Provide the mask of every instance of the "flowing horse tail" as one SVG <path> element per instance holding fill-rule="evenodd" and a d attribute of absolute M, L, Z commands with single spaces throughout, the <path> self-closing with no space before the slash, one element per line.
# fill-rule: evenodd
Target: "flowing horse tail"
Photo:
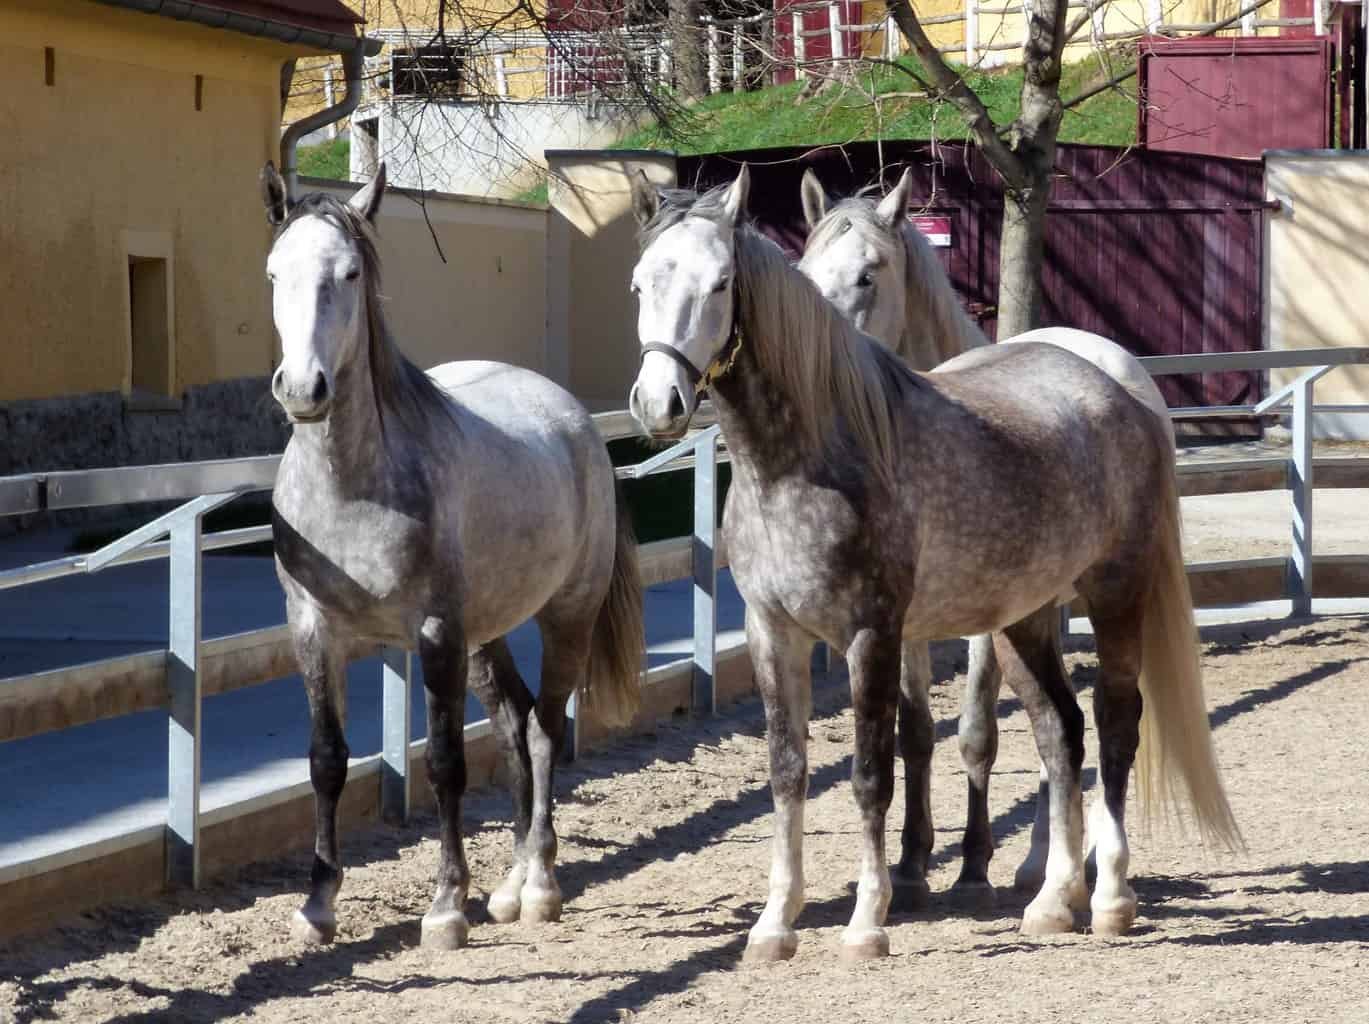
<path fill-rule="evenodd" d="M 1139 747 L 1136 759 L 1138 801 L 1144 817 L 1151 818 L 1157 808 L 1164 814 L 1177 805 L 1188 804 L 1206 846 L 1222 845 L 1233 851 L 1245 846 L 1227 799 L 1215 759 L 1202 678 L 1191 594 L 1183 562 L 1177 478 L 1169 453 L 1170 442 L 1166 423 L 1160 521 L 1153 582 L 1144 609 L 1140 685 L 1143 701 Z"/>
<path fill-rule="evenodd" d="M 592 636 L 586 697 L 588 706 L 601 721 L 611 725 L 624 725 L 633 719 L 641 704 L 640 675 L 645 650 L 642 589 L 635 538 L 628 509 L 620 490 L 617 496 L 617 522 L 613 568 L 609 589 L 596 619 Z"/>

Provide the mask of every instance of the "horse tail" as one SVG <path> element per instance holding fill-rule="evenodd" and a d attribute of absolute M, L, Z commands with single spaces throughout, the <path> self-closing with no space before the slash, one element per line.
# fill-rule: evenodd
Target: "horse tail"
<path fill-rule="evenodd" d="M 620 489 L 617 495 L 617 522 L 613 566 L 609 589 L 596 619 L 592 636 L 588 680 L 585 694 L 588 707 L 598 719 L 610 725 L 626 725 L 637 713 L 641 704 L 640 677 L 645 651 L 642 587 L 638 564 L 636 541 L 628 509 Z"/>
<path fill-rule="evenodd" d="M 1160 502 L 1161 510 L 1151 589 L 1144 608 L 1140 686 L 1143 702 L 1139 747 L 1136 760 L 1138 798 L 1143 816 L 1150 818 L 1158 808 L 1164 815 L 1178 805 L 1187 804 L 1196 821 L 1205 846 L 1220 844 L 1233 851 L 1245 846 L 1227 799 L 1216 762 L 1201 673 L 1198 640 L 1189 585 L 1183 561 L 1177 479 L 1171 456 L 1166 422 Z"/>

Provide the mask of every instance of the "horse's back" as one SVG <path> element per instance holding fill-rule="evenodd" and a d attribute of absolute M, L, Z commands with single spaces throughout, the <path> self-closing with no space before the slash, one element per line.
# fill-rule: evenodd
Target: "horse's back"
<path fill-rule="evenodd" d="M 555 382 L 529 369 L 499 362 L 480 360 L 463 360 L 441 364 L 428 371 L 429 376 L 462 407 L 477 415 L 485 422 L 516 434 L 534 430 L 549 430 L 578 434 L 594 431 L 593 420 L 578 399 Z"/>
<path fill-rule="evenodd" d="M 1115 342 L 1101 335 L 1069 327 L 1047 327 L 1032 330 L 1005 340 L 1004 344 L 1030 342 L 1043 342 L 1070 351 L 1098 367 L 1124 387 L 1134 397 L 1162 419 L 1168 420 L 1167 404 L 1149 374 L 1133 355 Z"/>

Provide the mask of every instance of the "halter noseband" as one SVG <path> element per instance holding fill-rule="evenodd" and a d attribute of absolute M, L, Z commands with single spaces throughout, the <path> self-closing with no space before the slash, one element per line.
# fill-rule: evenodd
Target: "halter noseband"
<path fill-rule="evenodd" d="M 742 347 L 742 334 L 737 322 L 737 296 L 734 284 L 732 324 L 727 341 L 702 372 L 678 349 L 665 343 L 648 342 L 641 345 L 641 359 L 649 352 L 658 352 L 668 356 L 683 368 L 693 388 L 695 395 L 702 393 L 715 381 L 725 375 L 732 367 Z"/>

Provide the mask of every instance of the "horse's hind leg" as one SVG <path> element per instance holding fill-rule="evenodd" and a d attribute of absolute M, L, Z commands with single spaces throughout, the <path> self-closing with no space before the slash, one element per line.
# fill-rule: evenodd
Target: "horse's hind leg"
<path fill-rule="evenodd" d="M 594 617 L 585 618 L 583 601 L 568 618 L 546 608 L 538 618 L 543 646 L 539 695 L 527 719 L 526 734 L 532 769 L 532 804 L 529 830 L 525 844 L 525 875 L 519 895 L 521 922 L 534 923 L 559 920 L 562 909 L 562 896 L 554 874 L 558 843 L 553 821 L 554 769 L 563 749 L 567 722 L 566 708 L 570 695 L 586 683 Z M 571 601 L 561 606 L 571 608 Z"/>
<path fill-rule="evenodd" d="M 532 791 L 532 771 L 526 731 L 528 718 L 534 701 L 514 662 L 505 640 L 501 638 L 483 646 L 469 657 L 468 683 L 488 712 L 498 746 L 503 757 L 514 813 L 514 848 L 510 873 L 489 898 L 487 908 L 492 919 L 500 924 L 518 920 L 521 909 L 521 891 L 527 876 L 525 844 L 531 823 Z"/>
<path fill-rule="evenodd" d="M 931 761 L 935 739 L 929 696 L 931 677 L 930 653 L 925 642 L 903 645 L 898 708 L 898 739 L 905 772 L 905 809 L 902 858 L 893 873 L 894 903 L 899 910 L 921 909 L 928 903 L 929 891 L 926 874 L 933 841 L 930 801 Z"/>
<path fill-rule="evenodd" d="M 893 770 L 899 653 L 899 640 L 896 629 L 885 632 L 869 629 L 860 631 L 846 653 L 850 671 L 856 735 L 852 767 L 852 784 L 862 820 L 862 855 L 855 910 L 842 938 L 844 960 L 856 960 L 889 955 L 889 940 L 883 926 L 892 893 L 885 853 L 885 824 L 894 786 Z"/>
<path fill-rule="evenodd" d="M 1083 717 L 1061 661 L 1057 612 L 1051 604 L 995 635 L 995 649 L 1006 680 L 1025 706 L 1049 781 L 1050 844 L 1043 887 L 1025 910 L 1022 929 L 1026 934 L 1051 934 L 1073 929 L 1073 910 L 1084 910 L 1088 900 L 1082 852 L 1083 829 L 1080 781 L 1083 756 Z"/>
<path fill-rule="evenodd" d="M 1141 613 L 1093 621 L 1099 661 L 1099 679 L 1094 692 L 1095 722 L 1099 735 L 1102 796 L 1093 801 L 1088 826 L 1098 872 L 1091 902 L 1092 928 L 1096 935 L 1120 935 L 1129 930 L 1135 919 L 1138 901 L 1127 880 L 1129 852 L 1124 826 L 1124 814 L 1128 780 L 1138 746 L 1142 701 L 1138 683 L 1142 657 Z"/>
<path fill-rule="evenodd" d="M 963 841 L 963 863 L 961 873 L 952 890 L 953 899 L 963 907 L 978 909 L 996 905 L 996 893 L 988 878 L 988 868 L 994 849 L 988 806 L 989 781 L 998 750 L 997 706 L 1002 682 L 1002 675 L 994 651 L 992 634 L 970 637 L 968 679 L 963 699 L 958 732 L 959 748 L 967 776 L 968 802 L 966 826 Z"/>
<path fill-rule="evenodd" d="M 310 777 L 315 796 L 315 852 L 311 871 L 310 894 L 304 906 L 294 914 L 292 932 L 297 939 L 312 943 L 331 943 L 336 933 L 335 903 L 343 878 L 338 851 L 336 828 L 337 805 L 346 781 L 349 750 L 345 737 L 345 665 L 337 646 L 315 608 L 292 604 L 290 611 L 291 629 L 298 666 L 305 685 L 310 710 L 311 734 L 309 753 Z"/>
<path fill-rule="evenodd" d="M 460 627 L 451 620 L 433 617 L 423 623 L 419 643 L 424 675 L 428 716 L 427 768 L 437 805 L 440 845 L 438 875 L 433 903 L 422 921 L 421 944 L 438 949 L 455 949 L 465 945 L 470 931 L 464 908 L 470 880 L 461 833 L 461 804 L 467 778 L 464 750 L 464 718 L 467 675 L 467 653 Z"/>

